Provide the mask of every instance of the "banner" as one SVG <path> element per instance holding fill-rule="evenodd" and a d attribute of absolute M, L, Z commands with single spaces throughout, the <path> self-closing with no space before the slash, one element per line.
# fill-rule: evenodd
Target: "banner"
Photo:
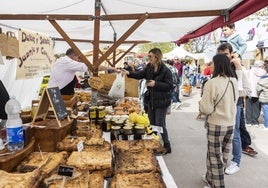
<path fill-rule="evenodd" d="M 53 51 L 53 42 L 51 38 L 49 36 L 31 31 L 21 29 L 18 34 L 19 46 L 19 52 L 20 56 L 18 60 L 17 67 L 16 79 L 28 79 L 36 77 L 42 77 L 51 73 L 51 67 L 55 60 L 54 54 Z"/>

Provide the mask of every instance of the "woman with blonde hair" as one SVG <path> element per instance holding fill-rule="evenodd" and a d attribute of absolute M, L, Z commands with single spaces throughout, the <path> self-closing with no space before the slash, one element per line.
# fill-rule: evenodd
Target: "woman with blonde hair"
<path fill-rule="evenodd" d="M 163 131 L 161 133 L 164 145 L 167 153 L 171 153 L 171 147 L 166 126 L 166 115 L 168 107 L 171 105 L 171 94 L 173 87 L 173 83 L 172 74 L 168 67 L 162 62 L 162 51 L 158 48 L 154 48 L 149 51 L 148 55 L 149 59 L 149 62 L 144 69 L 137 72 L 131 71 L 127 71 L 123 70 L 122 74 L 126 74 L 129 78 L 140 79 L 146 79 L 147 92 L 146 93 L 144 102 L 148 104 L 148 113 L 150 124 L 162 127 Z"/>

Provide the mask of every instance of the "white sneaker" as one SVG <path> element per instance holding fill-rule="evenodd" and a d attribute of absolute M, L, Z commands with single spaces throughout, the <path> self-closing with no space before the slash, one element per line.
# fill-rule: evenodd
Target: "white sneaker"
<path fill-rule="evenodd" d="M 247 127 L 251 127 L 253 125 L 251 124 L 246 124 Z"/>
<path fill-rule="evenodd" d="M 209 186 L 204 186 L 204 188 L 212 188 Z"/>
<path fill-rule="evenodd" d="M 176 109 L 176 103 L 172 103 L 171 106 L 172 111 L 173 110 Z"/>
<path fill-rule="evenodd" d="M 237 173 L 240 169 L 240 168 L 236 162 L 231 161 L 230 165 L 225 169 L 225 173 L 229 175 L 231 175 Z"/>
<path fill-rule="evenodd" d="M 259 124 L 254 124 L 253 126 L 257 128 L 259 127 Z"/>
<path fill-rule="evenodd" d="M 181 103 L 179 102 L 176 103 L 176 108 L 174 109 L 178 109 L 181 105 Z"/>
<path fill-rule="evenodd" d="M 264 124 L 259 124 L 260 128 L 264 129 L 265 128 Z"/>

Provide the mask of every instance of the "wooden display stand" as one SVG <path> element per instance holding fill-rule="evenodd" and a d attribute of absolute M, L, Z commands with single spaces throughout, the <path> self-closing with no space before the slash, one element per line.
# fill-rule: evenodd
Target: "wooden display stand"
<path fill-rule="evenodd" d="M 56 148 L 57 142 L 61 141 L 67 134 L 70 134 L 73 122 L 70 118 L 67 111 L 65 104 L 62 98 L 62 96 L 58 87 L 52 88 L 47 88 L 43 93 L 36 112 L 33 119 L 32 124 L 32 133 L 35 137 L 36 141 L 34 148 L 34 151 L 38 151 L 40 149 L 45 152 L 55 152 Z M 57 119 L 46 119 L 48 111 L 50 106 L 51 106 L 56 118 Z M 39 121 L 35 122 L 35 120 L 40 118 L 44 121 Z"/>
<path fill-rule="evenodd" d="M 0 169 L 5 171 L 10 172 L 22 161 L 31 153 L 32 153 L 34 147 L 35 139 L 31 139 L 30 143 L 21 150 L 9 155 L 1 156 L 0 159 Z M 8 153 L 7 148 L 5 152 L 4 150 L 1 154 Z"/>
<path fill-rule="evenodd" d="M 61 127 L 58 126 L 57 121 L 56 119 L 47 119 L 45 120 L 36 122 L 36 126 L 32 127 L 32 134 L 33 134 L 36 141 L 34 147 L 34 151 L 39 151 L 39 146 L 42 152 L 54 152 L 56 151 L 57 143 L 58 142 L 62 141 L 66 136 L 67 135 L 71 133 L 72 126 L 73 124 L 73 120 L 70 121 L 66 119 L 62 121 L 61 122 Z"/>
<path fill-rule="evenodd" d="M 61 95 L 60 91 L 58 87 L 55 87 L 51 88 L 47 88 L 44 90 L 36 112 L 35 114 L 32 122 L 32 126 L 34 126 L 35 120 L 39 118 L 43 118 L 41 119 L 45 120 L 48 114 L 49 106 L 51 106 L 56 118 L 59 127 L 61 127 L 61 120 L 65 119 L 66 117 L 70 122 L 70 118 L 69 116 L 65 105 Z"/>

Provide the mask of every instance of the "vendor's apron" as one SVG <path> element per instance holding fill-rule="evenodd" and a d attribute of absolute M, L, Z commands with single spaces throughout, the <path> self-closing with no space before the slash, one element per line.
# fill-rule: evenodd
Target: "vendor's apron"
<path fill-rule="evenodd" d="M 60 90 L 61 94 L 64 95 L 73 95 L 74 93 L 74 89 L 76 82 L 77 79 L 75 75 L 73 79 L 69 84 L 68 84 Z"/>

